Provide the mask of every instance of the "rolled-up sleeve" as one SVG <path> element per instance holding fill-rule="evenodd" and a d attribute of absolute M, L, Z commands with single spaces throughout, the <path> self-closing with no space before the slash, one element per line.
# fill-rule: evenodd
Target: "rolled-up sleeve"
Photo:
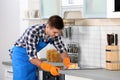
<path fill-rule="evenodd" d="M 53 44 L 60 54 L 61 53 L 66 52 L 66 49 L 64 44 L 62 40 L 61 41 L 61 36 L 57 36 L 57 38 L 56 36 L 53 42 Z"/>

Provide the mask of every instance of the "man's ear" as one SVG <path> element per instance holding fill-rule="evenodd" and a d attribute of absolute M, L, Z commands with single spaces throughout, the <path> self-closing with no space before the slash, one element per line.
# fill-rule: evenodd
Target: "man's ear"
<path fill-rule="evenodd" d="M 46 24 L 46 28 L 52 29 L 52 27 L 48 24 Z"/>
<path fill-rule="evenodd" d="M 49 26 L 49 24 L 46 24 L 46 28 L 50 27 Z"/>

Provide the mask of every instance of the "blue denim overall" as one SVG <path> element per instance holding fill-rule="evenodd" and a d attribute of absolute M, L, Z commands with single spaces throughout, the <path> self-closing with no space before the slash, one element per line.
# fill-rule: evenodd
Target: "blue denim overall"
<path fill-rule="evenodd" d="M 13 47 L 12 52 L 12 59 L 13 73 L 13 80 L 38 80 L 37 73 L 36 75 L 37 67 L 38 66 L 33 65 L 29 60 L 28 53 L 27 55 L 26 48 L 18 47 Z M 37 53 L 39 51 L 46 46 L 47 46 L 48 43 L 43 42 L 42 38 L 41 38 L 37 46 L 36 45 Z M 52 40 L 50 40 L 50 43 L 52 43 Z"/>

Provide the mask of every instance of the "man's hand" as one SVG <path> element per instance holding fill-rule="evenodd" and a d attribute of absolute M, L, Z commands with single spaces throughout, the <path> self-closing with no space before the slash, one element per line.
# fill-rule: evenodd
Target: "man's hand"
<path fill-rule="evenodd" d="M 46 71 L 49 71 L 53 76 L 57 76 L 60 75 L 58 71 L 59 70 L 61 69 L 57 67 L 52 65 L 45 62 L 42 62 L 40 66 L 41 68 L 42 69 Z"/>
<path fill-rule="evenodd" d="M 66 69 L 68 69 L 70 65 L 70 59 L 67 57 L 63 59 L 63 64 L 65 65 Z"/>
<path fill-rule="evenodd" d="M 68 58 L 64 58 L 63 62 L 67 70 L 68 69 L 74 69 L 78 68 L 78 65 L 74 63 L 70 63 L 70 59 L 67 57 Z"/>
<path fill-rule="evenodd" d="M 61 69 L 57 67 L 47 63 L 48 62 L 43 62 L 37 58 L 33 59 L 31 59 L 30 62 L 35 65 L 46 71 L 49 71 L 53 76 L 57 76 L 61 74 L 57 73 L 59 72 L 57 71 Z"/>

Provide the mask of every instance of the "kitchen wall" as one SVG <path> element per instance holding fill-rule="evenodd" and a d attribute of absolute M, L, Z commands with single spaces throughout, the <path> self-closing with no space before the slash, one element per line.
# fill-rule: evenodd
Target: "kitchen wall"
<path fill-rule="evenodd" d="M 120 32 L 119 33 L 120 29 L 120 19 L 108 19 L 110 18 L 106 19 L 105 18 L 101 19 L 81 19 L 83 18 L 79 19 L 80 20 L 76 19 L 75 21 L 75 25 L 77 26 L 72 26 L 72 32 L 73 30 L 72 34 L 73 32 L 72 40 L 66 39 L 62 39 L 66 42 L 64 43 L 78 42 L 80 46 L 80 63 L 81 65 L 85 65 L 96 66 L 105 68 L 106 65 L 105 64 L 106 55 L 105 52 L 105 48 L 107 44 L 107 38 L 106 34 L 110 34 L 113 33 L 118 34 L 119 38 L 118 36 L 118 43 L 119 41 L 118 45 L 120 45 L 120 34 L 119 36 Z"/>
<path fill-rule="evenodd" d="M 63 40 L 66 45 L 68 43 L 75 42 L 79 43 L 80 49 L 80 63 L 81 65 L 85 65 L 94 66 L 101 67 L 105 68 L 105 48 L 107 44 L 107 40 L 106 35 L 108 32 L 109 34 L 114 33 L 118 34 L 119 37 L 118 38 L 119 42 L 118 40 L 119 43 L 117 44 L 120 45 L 120 26 L 104 26 L 100 25 L 102 26 L 72 26 L 72 39 L 66 38 L 63 39 Z"/>
<path fill-rule="evenodd" d="M 9 55 L 8 49 L 11 48 L 15 40 L 18 38 L 19 34 L 19 28 L 20 30 L 19 25 L 19 1 L 17 0 L 0 0 L 0 47 L 1 45 L 0 50 L 0 80 L 4 80 L 4 73 L 3 69 L 4 71 L 4 66 L 2 65 L 2 61 L 9 61 L 10 59 L 8 53 Z"/>

